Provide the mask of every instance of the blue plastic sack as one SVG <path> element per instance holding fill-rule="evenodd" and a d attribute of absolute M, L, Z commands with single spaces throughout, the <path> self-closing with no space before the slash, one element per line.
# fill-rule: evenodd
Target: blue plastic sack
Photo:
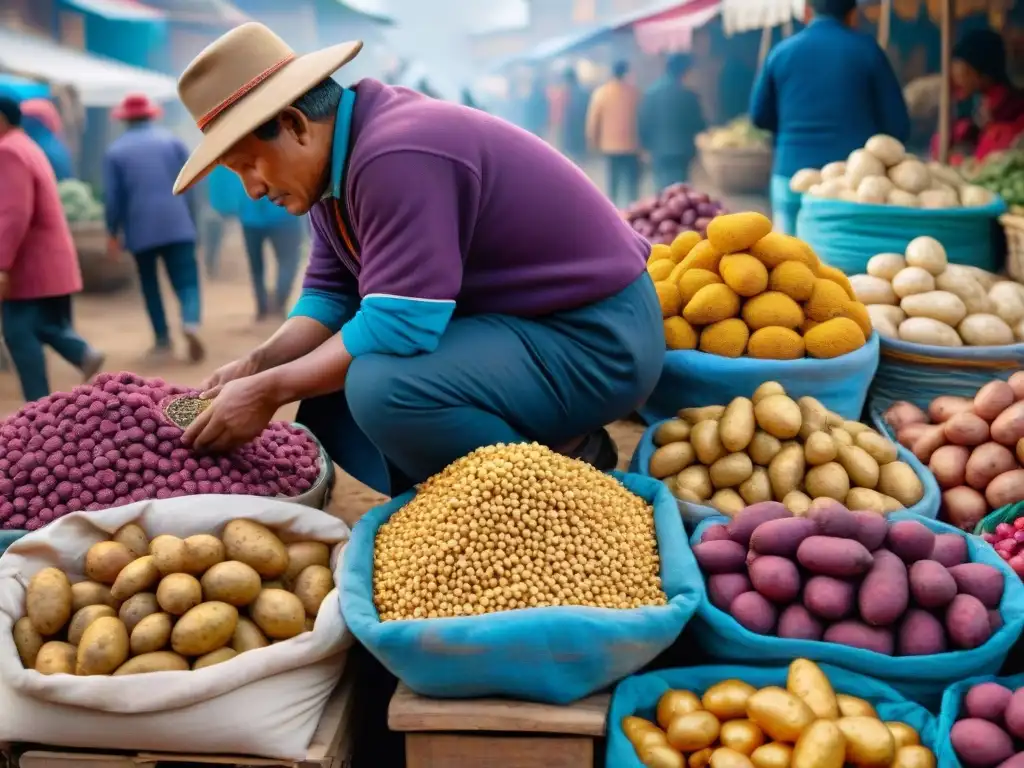
<path fill-rule="evenodd" d="M 0 556 L 15 542 L 27 534 L 28 530 L 0 530 Z"/>
<path fill-rule="evenodd" d="M 933 474 L 910 451 L 898 445 L 898 458 L 912 467 L 924 486 L 924 497 L 905 512 L 933 519 L 937 518 L 941 502 L 941 491 Z M 646 428 L 634 452 L 629 469 L 631 473 L 648 476 L 651 457 L 656 449 L 653 439 L 655 433 L 662 422 Z M 721 513 L 711 507 L 676 499 L 682 518 L 689 531 L 706 519 L 712 517 L 719 517 Z"/>
<path fill-rule="evenodd" d="M 868 259 L 877 254 L 888 252 L 903 253 L 911 240 L 920 236 L 930 236 L 942 243 L 951 263 L 975 266 L 994 272 L 998 271 L 996 237 L 997 217 L 1006 211 L 1005 203 L 998 198 L 989 205 L 969 208 L 925 209 L 857 203 L 848 201 L 804 195 L 797 219 L 796 235 L 810 246 L 825 263 L 840 269 L 848 275 L 865 273 Z"/>
<path fill-rule="evenodd" d="M 746 357 L 729 358 L 693 350 L 675 350 L 666 353 L 661 376 L 654 391 L 638 412 L 648 425 L 672 417 L 683 407 L 697 407 L 727 403 L 739 396 L 749 397 L 765 381 L 778 381 L 791 397 L 813 396 L 828 408 L 848 419 L 860 418 L 878 362 L 879 338 L 874 332 L 865 345 L 852 353 L 832 359 L 764 360 Z"/>
<path fill-rule="evenodd" d="M 367 513 L 356 525 L 346 549 L 341 597 L 342 613 L 353 634 L 391 672 L 419 694 L 439 698 L 502 696 L 564 705 L 606 687 L 643 667 L 675 641 L 703 599 L 703 581 L 689 545 L 675 504 L 664 485 L 652 479 L 618 472 L 613 474 L 626 488 L 653 503 L 655 527 L 660 551 L 662 586 L 670 602 L 666 605 L 624 610 L 571 606 L 508 611 L 481 616 L 381 622 L 374 604 L 372 580 L 374 541 L 378 527 L 415 496 L 413 491 Z"/>
<path fill-rule="evenodd" d="M 991 547 L 978 538 L 943 523 L 904 512 L 889 515 L 891 521 L 912 519 L 920 521 L 937 533 L 954 533 L 966 537 L 970 560 L 995 566 L 1005 574 L 1005 589 L 1000 608 L 1005 624 L 983 646 L 970 650 L 954 651 L 932 656 L 888 656 L 871 651 L 818 641 L 786 639 L 756 634 L 744 628 L 730 616 L 712 605 L 706 597 L 692 623 L 696 640 L 711 657 L 725 661 L 748 661 L 756 659 L 766 664 L 784 662 L 800 657 L 830 664 L 871 676 L 892 686 L 911 699 L 937 712 L 943 691 L 952 683 L 974 676 L 997 674 L 1024 627 L 1024 583 Z M 714 524 L 727 522 L 727 518 L 713 518 L 703 522 L 692 536 L 691 543 L 697 543 L 706 528 Z"/>
<path fill-rule="evenodd" d="M 623 733 L 620 723 L 625 716 L 635 715 L 654 722 L 657 701 L 668 690 L 689 690 L 699 695 L 716 683 L 730 679 L 740 679 L 758 688 L 769 686 L 785 687 L 789 667 L 761 667 L 717 665 L 657 671 L 627 678 L 616 687 L 611 702 L 607 731 L 606 768 L 643 768 L 632 745 Z M 937 738 L 935 717 L 921 706 L 904 698 L 899 692 L 876 680 L 829 665 L 820 665 L 836 692 L 858 697 L 870 702 L 883 720 L 903 722 L 918 730 L 923 745 L 934 750 Z"/>
<path fill-rule="evenodd" d="M 1024 685 L 1024 673 L 1006 677 L 984 676 L 977 677 L 953 684 L 944 693 L 937 723 L 937 737 L 936 754 L 939 766 L 943 768 L 964 768 L 952 746 L 950 738 L 950 730 L 959 717 L 962 701 L 968 690 L 975 685 L 987 682 L 996 682 L 1012 690 Z"/>
<path fill-rule="evenodd" d="M 776 174 L 771 177 L 770 193 L 773 227 L 773 231 L 795 236 L 797 216 L 801 206 L 802 194 L 794 192 L 790 189 L 790 177 Z"/>

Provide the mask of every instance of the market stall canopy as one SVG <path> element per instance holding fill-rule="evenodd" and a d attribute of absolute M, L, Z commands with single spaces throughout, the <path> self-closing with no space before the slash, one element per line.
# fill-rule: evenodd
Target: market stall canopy
<path fill-rule="evenodd" d="M 63 5 L 75 10 L 96 15 L 107 19 L 121 21 L 143 21 L 147 22 L 163 20 L 166 14 L 159 10 L 135 0 L 60 0 Z"/>
<path fill-rule="evenodd" d="M 805 4 L 804 0 L 722 0 L 722 17 L 725 34 L 730 35 L 779 26 L 795 19 L 803 20 Z"/>
<path fill-rule="evenodd" d="M 35 98 L 49 98 L 50 90 L 45 84 L 19 77 L 0 73 L 0 94 L 12 94 L 19 100 L 25 100 Z"/>
<path fill-rule="evenodd" d="M 662 12 L 634 23 L 633 30 L 637 43 L 644 52 L 650 55 L 674 52 L 689 52 L 692 47 L 693 33 L 721 13 L 721 0 L 691 0 L 679 7 Z"/>
<path fill-rule="evenodd" d="M 174 78 L 98 57 L 61 46 L 48 39 L 0 27 L 0 68 L 16 74 L 49 82 L 74 86 L 85 107 L 113 107 L 129 93 L 143 93 L 156 101 L 169 101 L 176 98 L 176 84 Z"/>
<path fill-rule="evenodd" d="M 164 12 L 168 21 L 184 24 L 189 24 L 228 29 L 251 20 L 249 16 L 227 0 L 145 0 L 145 4 Z"/>

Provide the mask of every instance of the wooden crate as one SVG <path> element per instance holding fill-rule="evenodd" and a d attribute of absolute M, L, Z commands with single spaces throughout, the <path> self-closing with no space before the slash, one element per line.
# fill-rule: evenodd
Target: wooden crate
<path fill-rule="evenodd" d="M 461 700 L 437 700 L 419 696 L 400 683 L 390 703 L 388 715 L 389 729 L 405 734 L 406 768 L 592 768 L 595 760 L 595 743 L 604 738 L 610 694 L 593 695 L 568 707 L 493 699 Z"/>
<path fill-rule="evenodd" d="M 329 699 L 304 759 L 293 761 L 236 755 L 227 755 L 127 752 L 106 752 L 17 744 L 11 745 L 8 755 L 8 768 L 138 768 L 148 766 L 182 764 L 213 766 L 258 766 L 262 768 L 351 768 L 352 736 L 350 725 L 355 711 L 354 700 L 354 677 L 350 671 L 343 678 Z"/>

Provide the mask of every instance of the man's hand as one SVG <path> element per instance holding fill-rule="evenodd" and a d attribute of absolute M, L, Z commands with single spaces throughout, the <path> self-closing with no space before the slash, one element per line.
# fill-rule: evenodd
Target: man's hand
<path fill-rule="evenodd" d="M 9 274 L 6 272 L 0 272 L 0 302 L 6 299 L 9 293 L 10 283 Z"/>
<path fill-rule="evenodd" d="M 115 260 L 119 258 L 123 250 L 120 242 L 118 238 L 112 235 L 108 236 L 107 251 L 108 258 Z"/>
<path fill-rule="evenodd" d="M 224 383 L 208 408 L 191 423 L 182 436 L 183 443 L 197 451 L 219 453 L 230 451 L 252 440 L 261 434 L 268 425 L 281 404 L 273 397 L 266 377 L 249 376 Z"/>
<path fill-rule="evenodd" d="M 203 398 L 215 398 L 225 385 L 234 381 L 255 375 L 262 370 L 255 354 L 251 354 L 245 357 L 229 363 L 219 368 L 203 381 L 200 386 L 203 391 Z"/>

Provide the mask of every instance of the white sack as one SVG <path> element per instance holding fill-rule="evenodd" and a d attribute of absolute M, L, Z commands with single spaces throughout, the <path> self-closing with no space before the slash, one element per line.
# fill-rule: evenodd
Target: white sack
<path fill-rule="evenodd" d="M 91 544 L 108 539 L 119 527 L 134 521 L 151 537 L 164 533 L 185 537 L 200 533 L 220 534 L 228 520 L 248 518 L 270 526 L 285 542 L 315 540 L 333 544 L 332 563 L 336 584 L 341 575 L 341 550 L 349 535 L 348 526 L 328 514 L 284 501 L 245 496 L 210 495 L 141 502 L 106 510 L 68 515 L 14 543 L 0 559 L 0 741 L 23 741 L 78 747 L 156 751 L 236 753 L 295 759 L 303 757 L 327 701 L 344 668 L 345 652 L 353 640 L 341 615 L 337 588 L 325 598 L 313 630 L 292 639 L 241 654 L 232 660 L 197 671 L 160 672 L 119 677 L 46 675 L 22 667 L 12 636 L 13 623 L 24 614 L 26 585 L 33 574 L 50 565 L 66 571 L 73 582 L 83 580 L 84 556 Z"/>

